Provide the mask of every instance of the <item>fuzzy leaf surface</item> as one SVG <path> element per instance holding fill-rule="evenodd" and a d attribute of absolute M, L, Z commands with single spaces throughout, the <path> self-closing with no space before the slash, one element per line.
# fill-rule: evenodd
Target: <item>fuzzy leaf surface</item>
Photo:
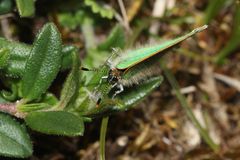
<path fill-rule="evenodd" d="M 71 113 L 63 111 L 50 111 L 46 112 L 33 112 L 29 113 L 25 119 L 27 125 L 34 130 L 42 133 L 54 135 L 76 136 L 83 135 L 84 130 L 84 126 L 83 119 Z"/>
<path fill-rule="evenodd" d="M 27 133 L 26 128 L 22 125 L 21 125 L 16 121 L 13 119 L 8 115 L 4 113 L 0 112 L 0 155 L 2 155 L 8 157 L 16 157 L 23 158 L 28 157 L 32 154 L 33 150 L 32 149 L 32 145 L 28 134 Z"/>
<path fill-rule="evenodd" d="M 54 24 L 50 23 L 48 24 L 47 24 L 42 28 L 35 41 L 32 48 L 31 53 L 26 63 L 25 70 L 23 77 L 22 91 L 23 95 L 24 98 L 29 101 L 35 99 L 36 99 L 44 93 L 48 88 L 49 87 L 59 71 L 62 60 L 61 45 L 61 39 L 60 34 Z"/>

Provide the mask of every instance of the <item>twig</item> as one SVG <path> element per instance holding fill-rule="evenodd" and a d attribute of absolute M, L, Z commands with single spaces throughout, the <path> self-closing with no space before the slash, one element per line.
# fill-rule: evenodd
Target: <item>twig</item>
<path fill-rule="evenodd" d="M 196 91 L 196 87 L 194 86 L 190 86 L 182 88 L 180 90 L 181 95 L 182 94 L 188 94 Z M 173 95 L 175 95 L 175 92 L 172 92 Z"/>
<path fill-rule="evenodd" d="M 122 0 L 118 0 L 118 5 L 119 3 L 120 8 L 123 18 L 123 22 L 126 29 L 130 34 L 132 32 L 130 27 L 128 18 L 126 10 L 124 4 Z"/>
<path fill-rule="evenodd" d="M 239 91 L 240 93 L 240 81 L 236 79 L 234 79 L 230 77 L 220 74 L 216 73 L 214 73 L 214 78 L 215 78 L 227 84 L 232 87 L 233 87 Z"/>
<path fill-rule="evenodd" d="M 4 104 L 0 104 L 0 110 L 1 112 L 5 112 L 18 118 L 23 118 L 26 116 L 23 114 L 18 112 L 17 109 L 17 104 L 15 103 L 2 103 Z"/>

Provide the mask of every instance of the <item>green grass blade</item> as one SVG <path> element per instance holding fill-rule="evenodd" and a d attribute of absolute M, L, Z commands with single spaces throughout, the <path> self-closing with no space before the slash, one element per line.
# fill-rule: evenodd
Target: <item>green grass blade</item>
<path fill-rule="evenodd" d="M 184 96 L 180 93 L 180 89 L 176 80 L 172 74 L 170 70 L 167 69 L 165 64 L 162 60 L 161 65 L 161 67 L 163 70 L 168 80 L 172 87 L 175 91 L 177 97 L 182 107 L 185 111 L 188 117 L 198 130 L 200 134 L 204 140 L 209 146 L 210 148 L 216 152 L 219 150 L 219 146 L 216 144 L 214 142 L 211 138 L 207 132 L 201 125 L 196 118 L 188 104 Z"/>
<path fill-rule="evenodd" d="M 216 59 L 216 63 L 219 64 L 223 64 L 223 63 L 227 56 L 231 53 L 238 47 L 239 47 L 240 41 L 240 37 L 239 39 L 240 35 L 240 4 L 238 4 L 236 8 L 234 19 L 234 24 L 231 38 L 230 39 L 227 43 L 226 45 L 220 52 L 217 56 Z"/>
<path fill-rule="evenodd" d="M 209 23 L 217 14 L 224 4 L 225 4 L 226 0 L 210 0 L 206 10 L 205 13 L 204 20 L 204 24 L 209 24 Z"/>

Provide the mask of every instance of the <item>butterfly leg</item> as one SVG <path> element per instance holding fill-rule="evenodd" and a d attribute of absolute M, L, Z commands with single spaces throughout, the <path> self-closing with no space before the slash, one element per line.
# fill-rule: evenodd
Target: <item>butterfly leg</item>
<path fill-rule="evenodd" d="M 108 76 L 105 76 L 101 77 L 101 78 L 99 82 L 99 84 L 103 84 L 102 83 L 104 79 L 108 79 Z"/>
<path fill-rule="evenodd" d="M 116 96 L 125 90 L 124 89 L 124 88 L 122 84 L 120 84 L 114 83 L 118 85 L 116 86 L 120 89 L 116 91 L 112 97 L 112 98 L 116 98 L 114 97 Z"/>
<path fill-rule="evenodd" d="M 108 79 L 108 76 L 105 76 L 101 77 L 101 78 L 99 82 L 98 86 L 95 87 L 95 90 L 97 90 L 101 85 L 104 79 Z M 96 103 L 96 105 L 98 108 L 100 104 L 102 99 L 103 98 L 99 97 Z M 107 90 L 107 89 L 106 87 L 103 91 L 104 95 L 105 93 Z"/>

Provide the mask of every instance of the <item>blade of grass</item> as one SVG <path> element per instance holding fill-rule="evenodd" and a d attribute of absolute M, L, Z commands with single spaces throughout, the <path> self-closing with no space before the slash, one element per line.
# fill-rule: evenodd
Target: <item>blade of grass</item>
<path fill-rule="evenodd" d="M 104 117 L 102 120 L 100 134 L 100 160 L 105 160 L 105 144 L 106 136 L 107 128 L 109 117 Z"/>
<path fill-rule="evenodd" d="M 209 3 L 205 12 L 204 20 L 204 24 L 209 24 L 210 21 L 214 18 L 225 3 L 227 1 L 223 0 L 213 0 L 209 1 Z"/>
<path fill-rule="evenodd" d="M 164 73 L 166 76 L 168 81 L 172 87 L 175 91 L 177 98 L 179 101 L 182 107 L 185 111 L 188 117 L 194 125 L 198 130 L 200 134 L 204 140 L 214 152 L 217 152 L 219 150 L 219 146 L 216 144 L 214 142 L 211 138 L 207 132 L 207 130 L 202 127 L 193 113 L 185 98 L 180 92 L 180 87 L 179 87 L 177 82 L 170 70 L 166 68 L 166 66 L 165 62 L 161 61 L 161 68 L 163 69 Z"/>
<path fill-rule="evenodd" d="M 239 2 L 236 6 L 235 14 L 234 19 L 234 24 L 231 38 L 230 38 L 225 46 L 220 52 L 217 56 L 216 59 L 216 63 L 219 64 L 223 64 L 223 63 L 228 55 L 231 53 L 239 46 L 240 42 L 240 37 L 239 39 L 240 35 L 240 4 Z"/>

